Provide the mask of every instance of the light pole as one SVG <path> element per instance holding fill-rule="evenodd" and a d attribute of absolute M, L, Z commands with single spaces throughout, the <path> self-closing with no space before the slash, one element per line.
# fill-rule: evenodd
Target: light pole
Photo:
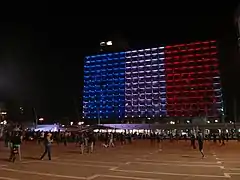
<path fill-rule="evenodd" d="M 80 121 L 80 116 L 79 115 L 77 103 L 74 97 L 73 96 L 74 106 L 77 118 L 77 121 Z"/>
<path fill-rule="evenodd" d="M 36 110 L 34 107 L 33 110 L 35 118 L 35 124 L 34 122 L 35 126 L 35 130 L 37 127 L 38 123 L 38 119 L 37 115 Z"/>
<path fill-rule="evenodd" d="M 234 127 L 236 133 L 236 128 L 237 114 L 237 102 L 235 96 L 233 100 L 234 106 Z"/>

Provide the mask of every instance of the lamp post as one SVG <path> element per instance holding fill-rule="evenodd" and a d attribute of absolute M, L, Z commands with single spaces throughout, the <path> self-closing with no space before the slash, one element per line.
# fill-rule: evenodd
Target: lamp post
<path fill-rule="evenodd" d="M 234 128 L 236 134 L 237 131 L 236 127 L 237 115 L 237 102 L 235 97 L 233 103 L 234 101 Z"/>
<path fill-rule="evenodd" d="M 33 112 L 35 117 L 35 124 L 34 122 L 35 126 L 35 130 L 37 127 L 38 123 L 38 119 L 37 115 L 36 110 L 37 109 L 33 108 Z"/>

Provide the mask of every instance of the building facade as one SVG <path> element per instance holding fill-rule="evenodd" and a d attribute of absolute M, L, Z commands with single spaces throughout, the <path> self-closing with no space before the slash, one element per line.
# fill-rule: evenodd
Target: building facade
<path fill-rule="evenodd" d="M 85 57 L 84 72 L 83 114 L 84 119 L 113 119 L 136 118 L 149 118 L 156 119 L 164 117 L 219 117 L 223 112 L 223 102 L 216 41 L 205 41 L 203 42 L 197 42 L 137 50 L 91 56 Z"/>

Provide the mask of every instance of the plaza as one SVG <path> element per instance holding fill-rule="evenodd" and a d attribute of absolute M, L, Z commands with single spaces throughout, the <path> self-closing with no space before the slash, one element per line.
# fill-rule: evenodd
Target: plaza
<path fill-rule="evenodd" d="M 120 180 L 124 179 L 141 180 L 183 180 L 187 179 L 202 180 L 216 180 L 223 179 L 236 180 L 240 178 L 240 156 L 238 152 L 240 147 L 239 143 L 235 141 L 228 142 L 224 147 L 210 142 L 205 142 L 205 150 L 206 158 L 202 159 L 200 154 L 197 149 L 193 150 L 190 146 L 190 141 L 178 141 L 170 142 L 167 140 L 163 141 L 162 151 L 159 151 L 156 144 L 152 144 L 147 140 L 140 140 L 127 145 L 121 146 L 119 145 L 114 148 L 104 148 L 97 144 L 96 151 L 92 154 L 85 154 L 81 155 L 78 147 L 75 147 L 75 144 L 70 144 L 66 147 L 62 146 L 53 145 L 53 156 L 52 161 L 44 160 L 40 162 L 39 158 L 43 150 L 42 145 L 36 145 L 34 141 L 22 145 L 22 156 L 23 158 L 21 162 L 17 161 L 13 163 L 8 162 L 8 158 L 9 154 L 8 149 L 1 147 L 0 154 L 0 179 L 5 180 L 26 180 L 24 179 L 35 180 L 45 179 L 54 180 L 82 179 L 91 180 Z"/>

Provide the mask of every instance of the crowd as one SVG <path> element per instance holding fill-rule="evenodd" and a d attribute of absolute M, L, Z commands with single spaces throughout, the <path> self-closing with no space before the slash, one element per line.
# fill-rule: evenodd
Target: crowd
<path fill-rule="evenodd" d="M 45 149 L 40 159 L 41 161 L 47 154 L 50 161 L 51 159 L 51 148 L 53 141 L 58 145 L 62 143 L 66 146 L 68 145 L 68 142 L 74 142 L 76 145 L 76 147 L 80 147 L 80 152 L 81 154 L 94 152 L 94 148 L 96 141 L 101 142 L 102 147 L 108 148 L 109 147 L 115 147 L 115 143 L 119 141 L 119 144 L 123 145 L 127 143 L 131 144 L 133 140 L 140 139 L 149 139 L 152 143 L 157 142 L 160 151 L 162 147 L 161 145 L 163 140 L 169 139 L 171 141 L 186 140 L 184 141 L 190 140 L 192 148 L 196 149 L 196 141 L 198 142 L 199 150 L 203 158 L 204 156 L 203 149 L 203 145 L 205 140 L 211 141 L 211 140 L 215 143 L 219 142 L 221 145 L 225 145 L 225 141 L 228 141 L 232 134 L 225 133 L 221 133 L 204 134 L 200 129 L 196 132 L 191 132 L 188 134 L 184 134 L 184 135 L 176 133 L 165 133 L 161 132 L 155 133 L 154 132 L 148 133 L 130 133 L 124 132 L 118 133 L 113 131 L 111 132 L 95 132 L 91 130 L 82 132 L 62 132 L 60 131 L 56 132 L 26 131 L 22 131 L 20 129 L 16 130 L 10 131 L 5 131 L 3 135 L 6 147 L 9 147 L 10 151 L 10 156 L 9 160 L 14 161 L 17 153 L 20 161 L 21 159 L 21 143 L 24 141 L 35 141 L 39 144 L 44 144 Z"/>

